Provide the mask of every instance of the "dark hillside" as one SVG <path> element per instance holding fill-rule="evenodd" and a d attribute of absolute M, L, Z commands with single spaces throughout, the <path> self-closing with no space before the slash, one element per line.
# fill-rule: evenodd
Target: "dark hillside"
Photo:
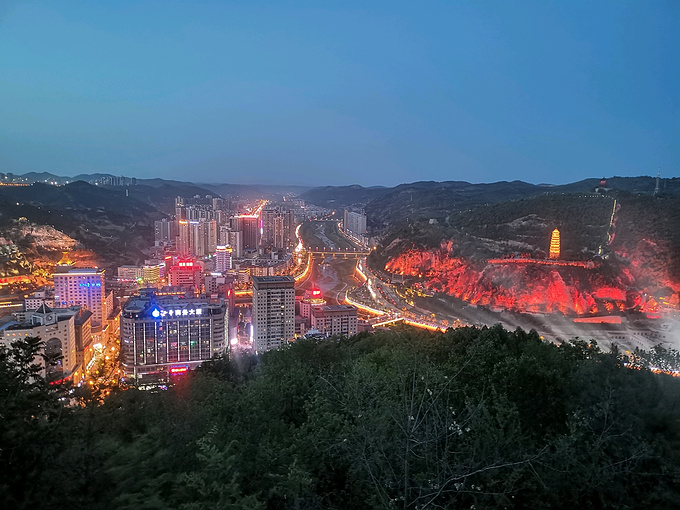
<path fill-rule="evenodd" d="M 124 188 L 102 188 L 79 181 L 63 186 L 54 186 L 37 183 L 24 187 L 0 187 L 0 224 L 23 216 L 33 223 L 50 225 L 82 243 L 85 248 L 93 251 L 112 264 L 133 263 L 141 260 L 144 256 L 141 252 L 153 243 L 153 221 L 162 217 L 162 213 L 150 205 L 130 196 L 126 197 Z"/>
<path fill-rule="evenodd" d="M 387 231 L 382 243 L 384 255 L 389 258 L 403 249 L 413 246 L 425 249 L 438 247 L 443 240 L 453 239 L 457 248 L 457 254 L 466 258 L 481 259 L 500 257 L 510 254 L 527 253 L 539 258 L 547 256 L 551 231 L 556 228 L 561 231 L 563 257 L 574 260 L 592 257 L 598 252 L 600 246 L 606 247 L 608 229 L 614 202 L 613 197 L 594 195 L 543 194 L 536 197 L 480 206 L 461 211 L 452 211 L 446 220 L 432 224 L 424 221 L 401 224 Z"/>
<path fill-rule="evenodd" d="M 404 221 L 414 221 L 435 219 L 441 222 L 454 213 L 484 205 L 524 199 L 544 194 L 558 195 L 563 194 L 592 194 L 600 183 L 600 179 L 588 179 L 564 185 L 536 185 L 520 181 L 473 184 L 459 181 L 441 182 L 420 182 L 399 185 L 388 192 L 372 200 L 366 207 L 369 222 L 377 229 Z M 607 188 L 613 193 L 623 192 L 652 195 L 655 187 L 655 178 L 651 177 L 612 177 L 607 180 Z M 680 195 L 680 178 L 660 180 L 660 194 L 664 196 Z"/>
<path fill-rule="evenodd" d="M 389 193 L 392 188 L 376 187 L 365 187 L 357 185 L 351 185 L 349 186 L 330 186 L 314 188 L 301 194 L 300 197 L 306 201 L 320 206 L 332 209 L 332 208 L 355 206 L 362 207 L 374 199 Z"/>
<path fill-rule="evenodd" d="M 129 192 L 130 197 L 145 203 L 162 212 L 168 215 L 173 215 L 175 211 L 175 199 L 177 196 L 186 197 L 192 197 L 198 195 L 202 196 L 211 195 L 216 197 L 219 196 L 215 192 L 205 188 L 196 186 L 189 184 L 181 184 L 163 183 L 158 185 L 154 185 L 138 184 L 127 188 Z M 121 188 L 114 188 L 108 187 L 105 189 L 114 190 Z"/>

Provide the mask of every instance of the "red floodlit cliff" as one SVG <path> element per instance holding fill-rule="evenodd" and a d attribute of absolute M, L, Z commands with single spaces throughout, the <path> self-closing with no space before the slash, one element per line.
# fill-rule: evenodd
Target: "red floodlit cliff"
<path fill-rule="evenodd" d="M 625 271 L 608 264 L 605 271 L 602 267 L 582 267 L 559 264 L 519 263 L 511 260 L 507 263 L 477 264 L 452 255 L 452 242 L 445 242 L 436 250 L 410 249 L 389 260 L 384 269 L 393 273 L 420 277 L 427 288 L 433 291 L 446 293 L 473 304 L 524 312 L 560 312 L 567 314 L 609 313 L 639 307 L 644 311 L 658 312 L 658 304 L 645 296 L 644 292 L 653 292 L 669 284 L 667 280 L 657 281 L 651 285 L 656 275 L 647 273 L 637 266 Z"/>

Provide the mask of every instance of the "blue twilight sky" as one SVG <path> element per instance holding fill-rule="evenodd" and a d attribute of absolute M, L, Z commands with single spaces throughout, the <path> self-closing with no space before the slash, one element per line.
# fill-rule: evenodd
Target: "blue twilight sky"
<path fill-rule="evenodd" d="M 62 175 L 97 172 L 209 182 L 391 185 L 419 180 L 568 182 L 588 177 L 654 175 L 659 167 L 664 177 L 680 176 L 680 1 L 571 1 L 283 1 L 265 2 L 0 0 L 0 172 L 47 171 Z"/>

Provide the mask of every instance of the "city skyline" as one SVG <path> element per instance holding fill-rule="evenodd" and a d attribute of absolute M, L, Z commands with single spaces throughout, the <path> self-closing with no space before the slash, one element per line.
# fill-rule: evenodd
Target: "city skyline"
<path fill-rule="evenodd" d="M 680 435 L 680 120 L 680 3 L 669 0 L 478 1 L 462 0 L 346 2 L 206 0 L 200 2 L 0 0 L 0 499 L 7 508 L 283 509 L 673 508 L 679 498 L 680 456 L 674 454 Z"/>
<path fill-rule="evenodd" d="M 654 175 L 659 168 L 665 177 L 679 176 L 678 69 L 678 6 L 656 2 L 542 4 L 530 2 L 507 4 L 350 4 L 322 9 L 299 1 L 286 6 L 207 3 L 199 7 L 146 3 L 142 6 L 124 2 L 50 4 L 12 2 L 0 10 L 0 48 L 2 121 L 0 125 L 0 164 L 5 172 L 46 171 L 63 175 L 97 172 L 183 180 L 200 174 L 203 182 L 327 185 L 390 185 L 421 180 L 487 182 L 518 179 L 559 184 L 595 175 Z"/>

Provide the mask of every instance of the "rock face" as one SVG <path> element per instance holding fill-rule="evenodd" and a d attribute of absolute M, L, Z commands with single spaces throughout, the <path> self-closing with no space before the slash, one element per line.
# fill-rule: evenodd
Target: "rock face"
<path fill-rule="evenodd" d="M 11 277 L 30 274 L 32 270 L 32 265 L 14 242 L 2 237 L 0 240 L 0 278 Z"/>
<path fill-rule="evenodd" d="M 38 225 L 25 221 L 19 222 L 18 233 L 23 239 L 29 239 L 37 247 L 43 250 L 57 252 L 70 251 L 74 249 L 78 246 L 79 242 L 60 231 L 48 225 Z"/>
<path fill-rule="evenodd" d="M 414 248 L 406 251 L 390 259 L 384 267 L 388 271 L 397 274 L 419 277 L 429 290 L 454 296 L 472 304 L 523 312 L 544 313 L 560 312 L 567 315 L 616 312 L 636 308 L 648 311 L 656 311 L 657 303 L 650 295 L 671 304 L 677 303 L 677 295 L 669 281 L 640 267 L 627 267 L 626 261 L 615 258 L 595 264 L 570 265 L 562 261 L 551 262 L 540 260 L 534 262 L 512 259 L 506 261 L 486 262 L 474 262 L 452 254 L 452 241 L 441 243 L 439 248 L 429 250 Z"/>

